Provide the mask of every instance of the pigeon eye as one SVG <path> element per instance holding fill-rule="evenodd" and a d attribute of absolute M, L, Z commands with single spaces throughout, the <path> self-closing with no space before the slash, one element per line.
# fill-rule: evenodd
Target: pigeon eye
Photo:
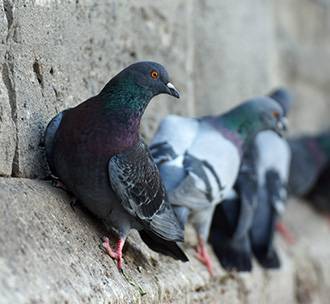
<path fill-rule="evenodd" d="M 153 70 L 150 72 L 150 74 L 153 79 L 157 79 L 159 75 L 157 71 Z"/>
<path fill-rule="evenodd" d="M 277 119 L 279 119 L 280 115 L 278 111 L 277 113 L 276 111 L 271 114 Z"/>

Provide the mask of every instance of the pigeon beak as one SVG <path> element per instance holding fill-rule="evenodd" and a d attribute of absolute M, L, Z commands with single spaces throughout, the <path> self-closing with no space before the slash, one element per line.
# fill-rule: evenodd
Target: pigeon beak
<path fill-rule="evenodd" d="M 282 133 L 286 132 L 288 129 L 288 121 L 286 117 L 285 117 L 281 118 L 281 119 L 277 121 L 276 128 Z"/>
<path fill-rule="evenodd" d="M 285 116 L 282 120 L 283 128 L 284 131 L 286 132 L 288 129 L 288 124 L 289 126 L 288 120 Z"/>
<path fill-rule="evenodd" d="M 168 82 L 166 85 L 168 90 L 168 93 L 173 96 L 177 98 L 181 98 L 180 97 L 179 93 L 175 87 L 172 83 Z"/>

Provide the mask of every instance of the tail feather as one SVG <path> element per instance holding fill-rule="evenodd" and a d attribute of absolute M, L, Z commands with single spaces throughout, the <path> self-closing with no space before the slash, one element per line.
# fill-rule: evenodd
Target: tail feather
<path fill-rule="evenodd" d="M 172 241 L 168 241 L 163 239 L 159 237 L 155 234 L 151 232 L 143 230 L 142 229 L 139 233 L 142 239 L 147 245 L 150 249 L 154 251 L 171 257 L 177 260 L 180 260 L 184 262 L 190 261 L 186 255 L 183 251 L 177 244 L 176 242 Z"/>
<path fill-rule="evenodd" d="M 229 271 L 233 270 L 243 272 L 250 272 L 252 269 L 252 259 L 250 254 L 246 252 L 233 249 L 228 247 L 226 250 L 220 252 L 216 252 L 216 254 L 223 268 Z"/>
<path fill-rule="evenodd" d="M 151 230 L 155 234 L 156 234 L 161 238 L 171 242 L 183 242 L 184 238 L 184 228 L 181 224 L 177 218 L 173 209 L 170 205 L 168 201 L 166 201 L 163 208 L 159 211 L 152 217 L 152 221 L 150 221 L 148 230 Z"/>
<path fill-rule="evenodd" d="M 220 237 L 221 234 L 218 230 L 218 234 L 211 235 L 210 241 L 212 245 L 214 251 L 217 257 L 223 268 L 229 271 L 233 270 L 245 272 L 250 272 L 252 269 L 252 254 L 249 239 L 245 237 L 239 240 L 235 240 L 224 237 Z"/>
<path fill-rule="evenodd" d="M 262 267 L 268 269 L 276 269 L 280 268 L 281 264 L 280 259 L 275 249 L 270 249 L 272 250 L 268 250 L 268 252 L 260 251 L 255 251 L 254 253 L 257 260 Z"/>

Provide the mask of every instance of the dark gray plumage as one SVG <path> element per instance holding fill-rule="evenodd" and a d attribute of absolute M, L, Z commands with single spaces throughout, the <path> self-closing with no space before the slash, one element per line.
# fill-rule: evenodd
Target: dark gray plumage
<path fill-rule="evenodd" d="M 256 168 L 253 161 L 255 156 L 253 154 L 254 150 L 250 144 L 246 149 L 238 177 L 234 187 L 236 194 L 233 198 L 226 198 L 222 203 L 217 206 L 213 217 L 209 239 L 213 249 L 221 264 L 226 270 L 247 271 L 252 271 L 252 251 L 249 233 L 252 223 L 255 209 L 257 205 L 258 195 L 258 189 Z"/>
<path fill-rule="evenodd" d="M 304 135 L 290 138 L 288 141 L 292 152 L 292 159 L 290 167 L 290 176 L 288 185 L 290 194 L 296 196 L 304 196 L 313 188 L 323 170 L 325 169 L 330 159 L 330 131 L 326 131 L 319 134 L 313 135 Z"/>
<path fill-rule="evenodd" d="M 330 186 L 329 188 L 330 182 L 330 162 L 329 162 L 326 167 L 321 173 L 318 178 L 315 184 L 312 188 L 310 192 L 306 195 L 306 197 L 312 206 L 319 212 L 326 215 L 330 220 Z"/>
<path fill-rule="evenodd" d="M 306 202 L 307 202 L 317 210 L 324 213 L 329 214 L 330 212 L 330 193 L 329 189 L 330 173 L 330 131 L 328 130 L 315 135 L 304 135 L 288 139 L 293 155 L 290 168 L 289 189 L 290 195 L 307 198 Z"/>
<path fill-rule="evenodd" d="M 119 239 L 116 250 L 111 249 L 108 239 L 103 244 L 108 254 L 118 262 L 118 268 L 122 270 L 122 249 L 129 230 L 133 228 L 141 231 L 142 237 L 152 249 L 168 254 L 177 259 L 187 261 L 187 257 L 175 242 L 183 241 L 183 230 L 176 217 L 170 204 L 165 198 L 165 192 L 161 182 L 158 169 L 155 165 L 147 147 L 139 137 L 139 130 L 140 120 L 146 107 L 153 96 L 163 93 L 178 97 L 178 93 L 169 80 L 167 72 L 161 65 L 151 62 L 141 62 L 132 65 L 125 69 L 113 78 L 97 96 L 91 98 L 74 108 L 69 109 L 57 115 L 49 124 L 46 130 L 45 137 L 47 159 L 51 170 L 84 205 L 118 235 Z"/>

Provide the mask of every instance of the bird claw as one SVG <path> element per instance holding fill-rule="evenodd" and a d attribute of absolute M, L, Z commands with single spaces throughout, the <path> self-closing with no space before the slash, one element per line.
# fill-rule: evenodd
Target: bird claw
<path fill-rule="evenodd" d="M 117 250 L 113 250 L 111 247 L 109 239 L 110 238 L 104 237 L 102 239 L 102 246 L 106 253 L 113 259 L 117 261 L 117 267 L 119 271 L 122 271 L 123 262 L 122 253 L 123 242 L 124 241 L 120 240 L 118 242 Z"/>
<path fill-rule="evenodd" d="M 210 275 L 213 276 L 212 265 L 211 259 L 205 247 L 204 243 L 200 244 L 199 244 L 196 249 L 197 253 L 196 257 L 201 263 L 205 265 Z"/>
<path fill-rule="evenodd" d="M 106 237 L 105 237 L 101 240 L 103 241 L 102 246 L 106 253 L 113 259 L 117 259 L 118 257 L 118 255 L 116 251 L 112 249 L 108 238 Z"/>
<path fill-rule="evenodd" d="M 297 241 L 291 232 L 283 222 L 277 222 L 276 225 L 276 229 L 281 235 L 288 245 L 292 245 Z"/>

